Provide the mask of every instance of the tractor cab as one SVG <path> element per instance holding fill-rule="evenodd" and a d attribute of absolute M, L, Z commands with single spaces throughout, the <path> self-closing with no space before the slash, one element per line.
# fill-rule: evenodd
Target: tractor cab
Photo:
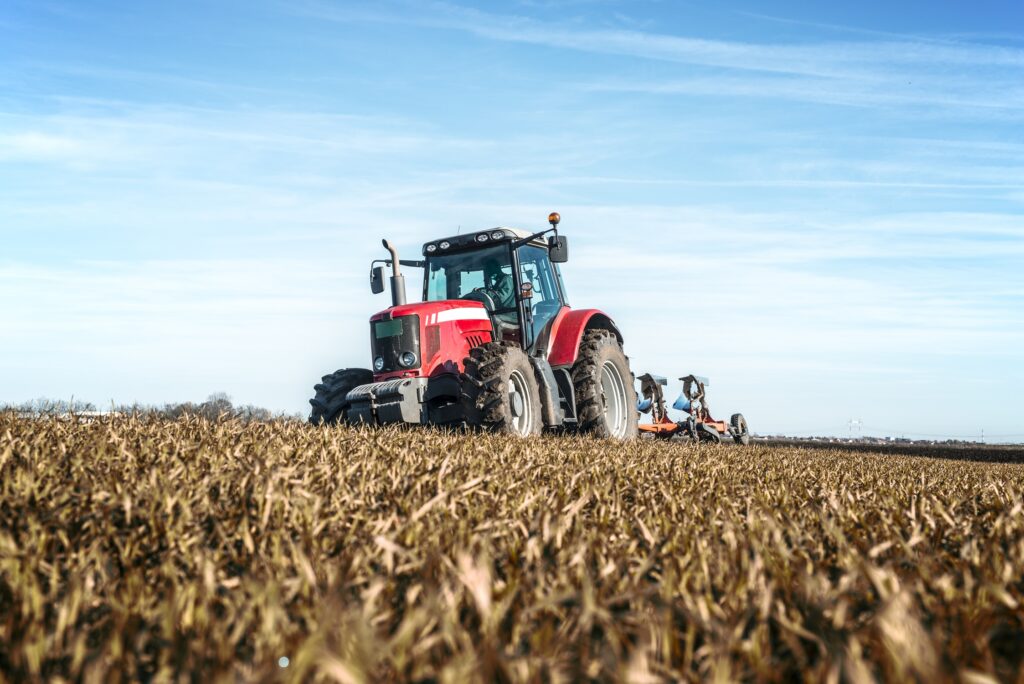
<path fill-rule="evenodd" d="M 428 302 L 458 300 L 474 301 L 481 303 L 489 315 L 495 341 L 512 342 L 531 353 L 545 340 L 545 331 L 567 302 L 564 286 L 557 264 L 566 261 L 567 253 L 566 238 L 557 236 L 545 241 L 544 236 L 510 228 L 496 228 L 490 230 L 448 238 L 423 245 L 424 267 L 423 301 Z"/>

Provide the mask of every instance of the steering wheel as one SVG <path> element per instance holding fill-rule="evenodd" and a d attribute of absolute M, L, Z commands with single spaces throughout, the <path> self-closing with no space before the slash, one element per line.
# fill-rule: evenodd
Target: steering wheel
<path fill-rule="evenodd" d="M 488 312 L 494 312 L 497 308 L 495 298 L 483 288 L 477 288 L 472 291 L 462 296 L 460 299 L 472 301 L 477 301 L 483 304 Z"/>

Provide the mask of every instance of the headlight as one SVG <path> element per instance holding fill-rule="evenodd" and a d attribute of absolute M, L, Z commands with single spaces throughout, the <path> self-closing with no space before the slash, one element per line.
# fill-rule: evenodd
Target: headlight
<path fill-rule="evenodd" d="M 447 241 L 443 241 L 439 243 L 439 246 L 441 250 L 445 250 L 449 248 L 451 243 Z"/>
<path fill-rule="evenodd" d="M 384 367 L 384 359 L 379 356 L 374 359 L 373 365 L 375 370 L 378 372 L 382 371 Z"/>
<path fill-rule="evenodd" d="M 417 357 L 415 353 L 408 351 L 402 354 L 399 359 L 399 363 L 403 366 L 407 368 L 414 366 L 417 361 Z"/>
<path fill-rule="evenodd" d="M 476 241 L 480 242 L 484 242 L 488 241 L 489 237 L 486 233 L 483 233 L 478 235 L 477 234 Z"/>
<path fill-rule="evenodd" d="M 432 253 L 436 251 L 437 250 L 437 246 L 433 244 L 430 244 L 426 246 L 426 250 L 428 253 Z"/>
<path fill-rule="evenodd" d="M 491 233 L 491 238 L 497 240 L 501 239 L 506 236 L 505 235 L 504 231 L 495 231 Z"/>

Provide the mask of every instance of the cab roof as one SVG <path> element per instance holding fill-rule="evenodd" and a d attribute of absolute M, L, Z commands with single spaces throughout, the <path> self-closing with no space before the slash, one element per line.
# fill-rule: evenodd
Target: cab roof
<path fill-rule="evenodd" d="M 423 245 L 423 254 L 426 256 L 483 247 L 490 244 L 526 238 L 534 234 L 523 229 L 500 226 L 483 230 L 448 237 L 430 241 Z M 547 246 L 543 237 L 538 237 L 530 243 Z M 499 231 L 501 235 L 495 236 Z"/>

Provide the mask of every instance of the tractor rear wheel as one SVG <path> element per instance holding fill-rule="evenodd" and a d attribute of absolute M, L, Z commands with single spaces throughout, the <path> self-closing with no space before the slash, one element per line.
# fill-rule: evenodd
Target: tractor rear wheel
<path fill-rule="evenodd" d="M 732 436 L 735 442 L 742 445 L 749 445 L 750 441 L 749 429 L 746 421 L 743 415 L 738 413 L 731 416 Z"/>
<path fill-rule="evenodd" d="M 312 408 L 308 421 L 313 424 L 332 424 L 344 422 L 346 412 L 349 407 L 346 397 L 349 392 L 356 387 L 373 381 L 373 374 L 368 369 L 341 369 L 331 374 L 323 376 L 322 381 L 314 387 L 316 395 L 310 401 Z"/>
<path fill-rule="evenodd" d="M 471 350 L 470 355 L 464 362 L 465 372 L 463 376 L 463 400 L 468 422 L 495 432 L 523 436 L 539 435 L 543 427 L 539 387 L 532 364 L 523 350 L 517 346 L 498 342 L 490 342 Z"/>
<path fill-rule="evenodd" d="M 593 329 L 584 333 L 577 360 L 570 371 L 574 387 L 579 431 L 599 437 L 626 440 L 636 437 L 638 432 L 637 398 L 628 361 L 616 336 L 608 330 Z"/>

